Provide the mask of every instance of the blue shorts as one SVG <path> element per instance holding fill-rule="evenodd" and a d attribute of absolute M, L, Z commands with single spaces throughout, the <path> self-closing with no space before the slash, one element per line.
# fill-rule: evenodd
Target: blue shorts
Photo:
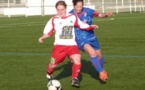
<path fill-rule="evenodd" d="M 76 39 L 77 44 L 80 50 L 84 51 L 84 45 L 86 44 L 90 44 L 95 50 L 99 50 L 100 48 L 99 42 L 98 41 L 96 37 L 92 39 L 89 39 L 85 40 L 87 39 L 78 40 Z"/>

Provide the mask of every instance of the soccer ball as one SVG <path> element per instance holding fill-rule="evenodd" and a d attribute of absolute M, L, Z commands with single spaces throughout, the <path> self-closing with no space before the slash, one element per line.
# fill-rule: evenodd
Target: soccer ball
<path fill-rule="evenodd" d="M 48 89 L 49 90 L 61 90 L 61 83 L 57 80 L 53 80 L 55 79 L 51 80 L 50 80 L 47 85 Z"/>

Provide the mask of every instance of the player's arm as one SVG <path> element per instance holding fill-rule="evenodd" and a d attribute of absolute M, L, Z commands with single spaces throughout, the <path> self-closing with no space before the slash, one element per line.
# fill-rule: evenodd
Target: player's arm
<path fill-rule="evenodd" d="M 81 29 L 86 30 L 90 30 L 96 29 L 100 28 L 96 25 L 88 25 L 88 24 L 83 22 L 76 16 L 75 15 L 76 18 L 75 25 L 73 25 Z"/>
<path fill-rule="evenodd" d="M 107 17 L 113 16 L 113 13 L 112 12 L 100 13 L 99 13 L 95 11 L 94 12 L 93 16 L 98 17 L 104 18 Z"/>
<path fill-rule="evenodd" d="M 52 22 L 53 19 L 50 19 L 46 25 L 43 32 L 43 35 L 38 39 L 39 43 L 43 43 L 44 40 L 52 35 L 54 28 L 54 24 Z"/>
<path fill-rule="evenodd" d="M 43 42 L 46 38 L 51 37 L 49 35 L 45 34 L 44 34 L 38 39 L 39 43 L 43 43 Z"/>

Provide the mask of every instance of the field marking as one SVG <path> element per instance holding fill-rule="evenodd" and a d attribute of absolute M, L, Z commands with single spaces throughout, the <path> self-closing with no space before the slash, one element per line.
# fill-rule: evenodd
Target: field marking
<path fill-rule="evenodd" d="M 127 19 L 140 18 L 145 18 L 145 17 L 141 16 L 143 17 L 121 17 L 117 18 L 119 17 L 116 17 L 112 18 L 114 17 L 110 18 L 104 18 L 97 20 L 92 20 L 95 21 L 111 21 L 119 19 Z"/>
<path fill-rule="evenodd" d="M 6 24 L 1 24 L 0 27 L 8 27 L 21 26 L 28 26 L 41 25 L 45 25 L 45 22 L 28 22 L 26 23 L 18 23 Z"/>
<path fill-rule="evenodd" d="M 11 52 L 0 52 L 0 55 L 11 55 L 24 56 L 47 56 L 51 54 L 43 53 L 23 53 Z"/>
<path fill-rule="evenodd" d="M 105 19 L 104 17 L 103 19 L 95 20 L 92 21 L 110 21 L 111 19 L 111 21 L 115 19 L 113 18 L 107 18 Z"/>
<path fill-rule="evenodd" d="M 48 53 L 24 53 L 20 52 L 22 53 L 14 52 L 0 52 L 0 55 L 9 55 L 22 56 L 49 56 L 52 54 Z M 102 55 L 105 57 L 114 58 L 145 58 L 145 56 L 141 55 L 117 55 L 107 54 Z M 88 56 L 88 54 L 82 54 L 83 58 L 85 56 Z"/>
<path fill-rule="evenodd" d="M 27 22 L 23 23 L 19 23 L 5 24 L 1 24 L 0 27 L 9 27 L 22 26 L 28 26 L 41 25 L 45 25 L 47 23 L 45 22 Z M 114 17 L 110 18 L 104 18 L 97 20 L 92 20 L 95 21 L 112 21 L 117 19 L 121 19 L 134 18 L 145 18 L 145 17 L 141 16 L 139 17 L 121 17 L 117 18 L 119 17 L 116 17 L 112 18 Z"/>
<path fill-rule="evenodd" d="M 120 17 L 115 19 L 123 19 L 134 18 L 145 18 L 144 16 L 141 16 L 137 17 Z"/>

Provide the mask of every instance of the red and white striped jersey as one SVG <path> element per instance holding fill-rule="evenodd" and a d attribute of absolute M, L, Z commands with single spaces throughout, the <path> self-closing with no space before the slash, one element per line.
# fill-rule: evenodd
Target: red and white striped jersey
<path fill-rule="evenodd" d="M 51 18 L 47 23 L 44 29 L 44 30 L 43 34 L 47 34 L 47 35 L 51 36 L 54 31 L 55 33 L 55 38 L 54 45 L 77 45 L 75 39 L 75 35 L 74 26 L 75 26 L 82 29 L 88 30 L 92 30 L 93 28 L 93 27 L 88 25 L 88 24 L 81 22 L 78 17 L 72 14 L 66 14 L 66 16 L 64 17 L 57 16 L 57 15 Z"/>

